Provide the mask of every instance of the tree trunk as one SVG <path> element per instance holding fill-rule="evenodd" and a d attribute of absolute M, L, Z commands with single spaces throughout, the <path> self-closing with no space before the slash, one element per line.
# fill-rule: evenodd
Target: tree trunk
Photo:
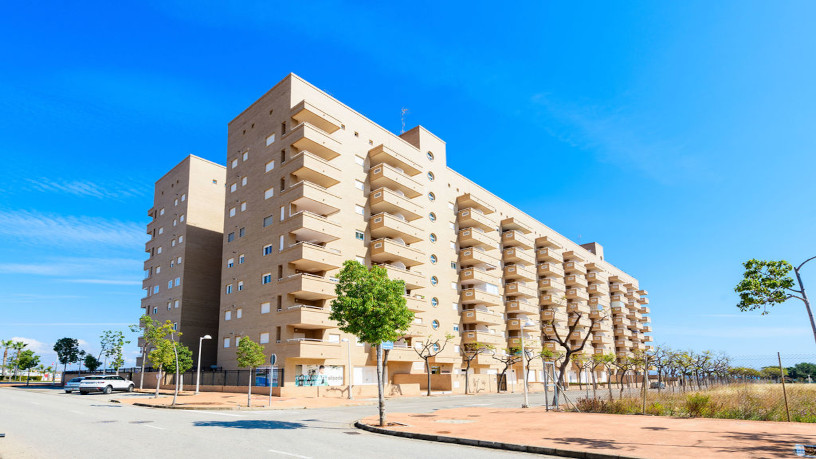
<path fill-rule="evenodd" d="M 657 390 L 658 388 L 658 394 L 660 394 L 662 389 L 661 390 L 662 380 L 662 372 L 659 368 L 657 371 L 658 381 L 658 385 Z"/>
<path fill-rule="evenodd" d="M 596 375 L 594 369 L 593 370 L 591 374 L 592 374 L 592 379 L 593 395 L 593 399 L 597 399 L 597 382 Z"/>
<path fill-rule="evenodd" d="M 431 374 L 430 370 L 429 357 L 424 357 L 426 370 L 427 378 L 427 396 L 431 396 Z"/>
<path fill-rule="evenodd" d="M 795 273 L 800 290 L 802 294 L 802 299 L 805 304 L 806 309 L 812 329 L 815 342 L 816 340 L 816 322 L 813 315 L 809 300 L 807 295 L 799 272 L 799 268 L 795 268 Z"/>
<path fill-rule="evenodd" d="M 385 405 L 382 381 L 383 377 L 383 371 L 382 348 L 381 343 L 378 343 L 376 347 L 377 368 L 378 388 L 378 397 L 379 419 L 379 423 L 380 427 L 384 427 L 386 422 L 385 413 Z"/>
<path fill-rule="evenodd" d="M 613 401 L 613 397 L 612 386 L 611 377 L 612 375 L 610 371 L 607 371 L 607 384 L 609 395 L 610 402 Z"/>
<path fill-rule="evenodd" d="M 465 389 L 465 395 L 469 394 L 469 372 L 471 361 L 469 360 L 468 359 L 467 364 L 465 371 L 465 384 L 466 382 Z"/>
<path fill-rule="evenodd" d="M 154 398 L 158 398 L 161 380 L 162 379 L 162 375 L 163 365 L 160 365 L 159 369 L 158 367 L 158 372 L 156 384 L 155 394 Z"/>
<path fill-rule="evenodd" d="M 142 362 L 140 374 L 140 390 L 143 390 L 144 375 L 145 359 L 145 349 L 143 346 L 142 351 Z"/>
<path fill-rule="evenodd" d="M 175 406 L 177 400 L 177 396 L 179 391 L 179 369 L 178 354 L 175 341 L 173 342 L 173 346 L 175 361 L 175 382 L 174 393 L 172 402 L 172 406 Z M 251 380 L 251 371 L 250 373 L 250 382 Z M 251 389 L 251 383 L 250 386 Z"/>
<path fill-rule="evenodd" d="M 623 397 L 623 386 L 625 378 L 626 372 L 625 370 L 620 377 L 620 397 L 618 398 L 622 399 Z"/>
<path fill-rule="evenodd" d="M 251 408 L 251 404 L 252 386 L 252 381 L 253 367 L 249 367 L 248 388 L 248 408 Z"/>

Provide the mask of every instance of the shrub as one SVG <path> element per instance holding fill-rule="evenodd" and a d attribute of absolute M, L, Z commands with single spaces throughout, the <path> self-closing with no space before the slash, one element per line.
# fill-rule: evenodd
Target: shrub
<path fill-rule="evenodd" d="M 690 417 L 700 417 L 707 413 L 708 406 L 710 402 L 710 396 L 697 393 L 691 394 L 686 397 L 685 408 Z"/>

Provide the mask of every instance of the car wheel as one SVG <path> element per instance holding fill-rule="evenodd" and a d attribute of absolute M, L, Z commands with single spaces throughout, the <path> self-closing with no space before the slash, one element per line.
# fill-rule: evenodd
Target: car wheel
<path fill-rule="evenodd" d="M 106 386 L 103 391 L 105 395 L 106 394 L 110 394 L 112 391 L 112 386 Z"/>
<path fill-rule="evenodd" d="M 65 390 L 66 391 L 64 392 L 69 394 L 73 391 L 69 390 Z"/>
<path fill-rule="evenodd" d="M 136 387 L 132 384 L 128 386 L 127 392 L 133 392 L 135 388 Z"/>
<path fill-rule="evenodd" d="M 86 395 L 89 393 L 86 391 L 80 391 L 80 394 L 82 395 Z"/>

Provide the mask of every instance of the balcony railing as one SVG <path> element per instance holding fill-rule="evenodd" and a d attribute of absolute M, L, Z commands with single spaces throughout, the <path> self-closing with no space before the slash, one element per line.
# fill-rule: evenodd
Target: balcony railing
<path fill-rule="evenodd" d="M 419 265 L 424 263 L 424 252 L 416 248 L 404 244 L 392 239 L 384 238 L 380 238 L 371 242 L 371 247 L 370 254 L 372 262 L 387 263 L 398 261 L 409 267 Z"/>
<path fill-rule="evenodd" d="M 335 249 L 325 247 L 307 242 L 299 242 L 291 245 L 281 253 L 282 260 L 292 264 L 297 270 L 310 272 L 315 271 L 325 271 L 338 268 L 342 266 L 343 258 L 340 251 Z"/>
<path fill-rule="evenodd" d="M 380 188 L 372 191 L 369 195 L 369 205 L 372 212 L 375 213 L 386 212 L 395 215 L 400 214 L 408 221 L 413 221 L 423 217 L 423 211 L 421 207 L 409 199 L 387 188 Z"/>
<path fill-rule="evenodd" d="M 283 229 L 294 235 L 297 241 L 303 241 L 323 243 L 331 242 L 340 239 L 343 233 L 343 229 L 341 225 L 322 216 L 308 211 L 303 210 L 292 215 L 282 222 Z"/>
<path fill-rule="evenodd" d="M 318 339 L 301 338 L 286 340 L 287 353 L 290 357 L 297 358 L 326 359 L 339 359 L 341 356 L 341 349 L 340 342 L 331 342 Z"/>
<path fill-rule="evenodd" d="M 533 282 L 537 280 L 537 276 L 535 270 L 531 267 L 523 265 L 511 264 L 507 264 L 504 268 L 504 278 L 509 280 L 516 279 L 520 279 L 529 282 Z"/>
<path fill-rule="evenodd" d="M 461 229 L 458 234 L 458 240 L 460 248 L 477 247 L 487 250 L 498 249 L 498 242 L 479 229 L 469 227 Z"/>
<path fill-rule="evenodd" d="M 290 141 L 292 146 L 299 151 L 309 151 L 327 160 L 330 160 L 340 155 L 340 149 L 342 144 L 339 140 L 332 137 L 324 131 L 306 122 L 302 122 L 294 127 L 282 137 L 282 140 Z"/>
<path fill-rule="evenodd" d="M 422 167 L 420 164 L 407 156 L 381 144 L 371 149 L 368 153 L 371 164 L 376 164 L 385 163 L 402 170 L 406 174 L 410 176 L 415 176 L 421 173 Z"/>
<path fill-rule="evenodd" d="M 488 217 L 476 209 L 466 208 L 458 211 L 458 222 L 460 227 L 476 227 L 481 229 L 486 232 L 496 231 L 497 225 Z"/>
<path fill-rule="evenodd" d="M 299 210 L 305 210 L 319 215 L 326 216 L 339 212 L 340 206 L 341 198 L 333 194 L 321 185 L 303 180 L 292 185 L 282 192 L 281 196 L 290 201 Z"/>
<path fill-rule="evenodd" d="M 372 216 L 369 221 L 369 227 L 372 238 L 394 238 L 398 237 L 402 239 L 407 243 L 412 244 L 424 240 L 424 231 L 405 220 L 385 212 L 381 212 Z"/>
<path fill-rule="evenodd" d="M 423 194 L 423 186 L 402 171 L 390 165 L 384 163 L 373 166 L 369 172 L 369 180 L 372 188 L 385 187 L 394 190 L 398 190 L 405 194 L 408 198 L 414 198 Z"/>
<path fill-rule="evenodd" d="M 335 288 L 337 279 L 333 278 L 324 277 L 306 273 L 298 273 L 287 277 L 279 281 L 282 287 L 296 298 L 311 300 L 330 299 L 335 297 Z"/>
<path fill-rule="evenodd" d="M 378 265 L 386 269 L 389 279 L 396 280 L 401 280 L 405 282 L 406 288 L 410 290 L 428 287 L 428 281 L 424 275 L 421 272 L 413 270 L 408 270 L 404 268 L 389 264 L 379 263 Z"/>
<path fill-rule="evenodd" d="M 294 156 L 283 165 L 285 171 L 293 175 L 297 182 L 302 181 L 306 181 L 314 183 L 323 187 L 328 188 L 340 182 L 342 175 L 340 169 L 331 164 L 323 158 L 308 151 L 302 151 Z"/>
<path fill-rule="evenodd" d="M 468 208 L 472 208 L 477 209 L 481 212 L 485 214 L 491 214 L 495 212 L 495 208 L 489 204 L 484 200 L 469 193 L 458 196 L 457 199 L 457 203 L 460 209 Z"/>
<path fill-rule="evenodd" d="M 463 304 L 482 304 L 486 306 L 492 306 L 494 307 L 502 305 L 502 300 L 500 295 L 473 288 L 462 289 L 460 297 L 460 302 Z"/>
<path fill-rule="evenodd" d="M 538 275 L 543 276 L 563 277 L 565 273 L 562 267 L 552 263 L 540 263 L 537 267 L 537 271 Z"/>
<path fill-rule="evenodd" d="M 529 265 L 535 265 L 535 259 L 531 252 L 520 247 L 510 247 L 503 249 L 502 255 L 504 263 L 521 263 Z"/>
<path fill-rule="evenodd" d="M 309 123 L 330 134 L 340 129 L 342 124 L 339 120 L 313 105 L 305 100 L 303 100 L 292 108 L 292 118 L 299 123 Z"/>
<path fill-rule="evenodd" d="M 514 230 L 507 230 L 502 235 L 502 242 L 505 247 L 520 247 L 524 249 L 534 249 L 534 244 L 532 239 L 527 236 L 520 231 Z"/>

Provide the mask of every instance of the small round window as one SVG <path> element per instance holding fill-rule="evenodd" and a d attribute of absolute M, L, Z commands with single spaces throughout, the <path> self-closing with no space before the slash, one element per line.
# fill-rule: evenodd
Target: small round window
<path fill-rule="evenodd" d="M 430 256 L 430 260 L 432 264 L 436 264 L 438 260 L 435 254 L 433 254 Z"/>
<path fill-rule="evenodd" d="M 438 278 L 436 276 L 432 276 L 431 279 L 431 284 L 435 286 L 436 285 L 438 284 Z"/>
<path fill-rule="evenodd" d="M 439 328 L 440 324 L 438 320 L 433 320 L 432 323 L 432 328 L 435 330 Z"/>
<path fill-rule="evenodd" d="M 429 219 L 431 222 L 435 222 L 436 221 L 436 217 L 435 213 L 431 212 L 430 214 L 429 212 Z"/>
<path fill-rule="evenodd" d="M 429 192 L 428 194 L 428 198 L 430 201 L 434 201 L 435 199 L 435 194 L 433 192 Z"/>
<path fill-rule="evenodd" d="M 429 237 L 430 242 L 435 243 L 437 240 L 437 236 L 433 233 L 431 233 Z"/>
<path fill-rule="evenodd" d="M 427 175 L 429 181 L 433 181 L 435 178 L 434 174 L 432 172 L 428 172 Z"/>
<path fill-rule="evenodd" d="M 440 348 L 438 343 L 434 343 L 433 346 L 433 351 L 438 353 Z"/>
<path fill-rule="evenodd" d="M 433 159 L 434 161 L 434 154 L 430 151 L 428 151 L 427 154 L 427 158 L 432 161 Z"/>
<path fill-rule="evenodd" d="M 431 304 L 433 307 L 437 307 L 438 305 L 438 299 L 435 297 L 434 296 L 431 300 Z"/>

